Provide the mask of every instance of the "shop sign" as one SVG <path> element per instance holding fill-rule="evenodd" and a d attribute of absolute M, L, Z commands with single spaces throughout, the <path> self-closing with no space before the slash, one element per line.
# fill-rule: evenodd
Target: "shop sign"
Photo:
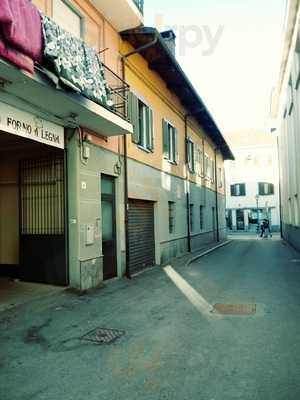
<path fill-rule="evenodd" d="M 0 130 L 45 144 L 63 149 L 64 147 L 64 128 L 51 122 L 3 103 L 0 103 Z"/>

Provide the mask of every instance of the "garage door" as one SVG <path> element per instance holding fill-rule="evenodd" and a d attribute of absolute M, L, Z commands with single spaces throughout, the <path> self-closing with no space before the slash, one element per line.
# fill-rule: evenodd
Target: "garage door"
<path fill-rule="evenodd" d="M 134 200 L 130 200 L 129 203 L 128 219 L 129 241 L 129 267 L 131 275 L 141 271 L 148 267 L 155 265 L 155 249 L 154 226 L 154 203 L 145 201 Z"/>

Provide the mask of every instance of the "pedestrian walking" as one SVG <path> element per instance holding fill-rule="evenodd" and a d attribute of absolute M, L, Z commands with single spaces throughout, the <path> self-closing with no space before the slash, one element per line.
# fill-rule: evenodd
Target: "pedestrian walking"
<path fill-rule="evenodd" d="M 271 238 L 272 236 L 272 234 L 270 226 L 270 221 L 267 219 L 265 219 L 264 222 L 264 228 L 265 234 L 265 238 L 269 238 L 268 237 L 269 234 Z"/>
<path fill-rule="evenodd" d="M 265 227 L 264 220 L 263 220 L 260 225 L 260 230 L 261 232 L 260 237 L 264 237 L 265 233 Z"/>

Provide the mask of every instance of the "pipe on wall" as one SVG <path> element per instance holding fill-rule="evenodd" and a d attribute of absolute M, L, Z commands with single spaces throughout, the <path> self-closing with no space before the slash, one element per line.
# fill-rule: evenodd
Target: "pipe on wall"
<path fill-rule="evenodd" d="M 189 168 L 188 163 L 188 118 L 190 114 L 186 114 L 184 119 L 185 127 L 185 153 L 186 173 L 186 191 L 187 189 L 186 196 L 187 217 L 187 225 L 188 245 L 188 252 L 191 252 L 191 239 L 190 210 L 190 203 L 189 182 L 189 176 L 188 172 Z"/>
<path fill-rule="evenodd" d="M 216 216 L 216 226 L 217 242 L 221 241 L 220 240 L 219 223 L 219 208 L 218 189 L 218 173 L 217 158 L 217 154 L 218 148 L 215 148 L 214 152 L 215 164 L 215 198 Z"/>

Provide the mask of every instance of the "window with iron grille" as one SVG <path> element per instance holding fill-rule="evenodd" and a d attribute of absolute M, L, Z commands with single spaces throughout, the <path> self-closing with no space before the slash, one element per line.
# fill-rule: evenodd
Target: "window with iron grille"
<path fill-rule="evenodd" d="M 204 206 L 200 205 L 200 230 L 203 230 L 204 228 Z"/>
<path fill-rule="evenodd" d="M 190 204 L 190 228 L 191 232 L 194 232 L 194 204 Z"/>
<path fill-rule="evenodd" d="M 171 234 L 175 232 L 175 218 L 176 220 L 175 211 L 175 202 L 170 202 L 172 201 L 168 202 L 168 207 L 169 225 L 169 233 Z"/>
<path fill-rule="evenodd" d="M 62 158 L 52 159 L 25 160 L 20 163 L 20 181 L 21 219 L 21 234 L 26 235 L 59 235 L 64 234 L 64 164 Z"/>

